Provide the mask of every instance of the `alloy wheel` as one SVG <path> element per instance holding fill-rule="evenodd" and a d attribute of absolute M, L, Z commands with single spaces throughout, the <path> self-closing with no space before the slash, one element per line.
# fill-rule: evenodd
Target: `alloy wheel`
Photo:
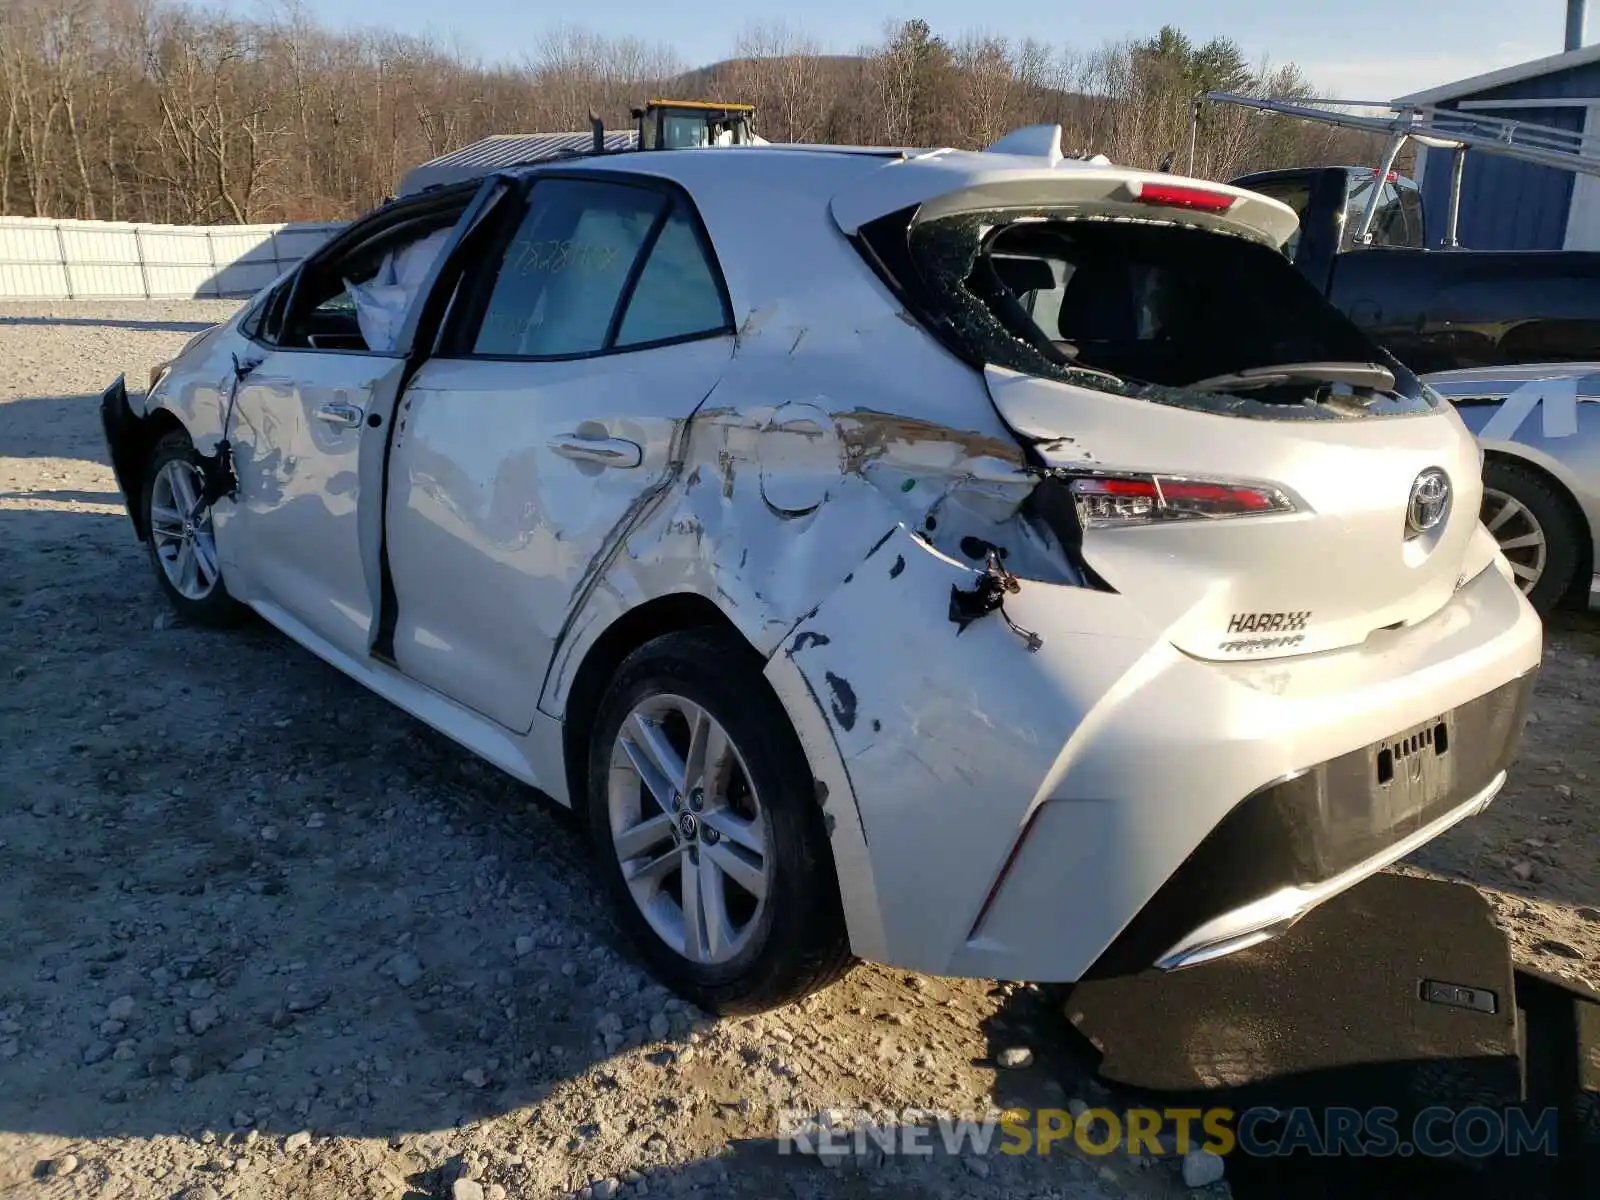
<path fill-rule="evenodd" d="M 770 818 L 762 807 L 741 754 L 720 723 L 700 705 L 678 695 L 657 694 L 638 703 L 623 722 L 612 749 L 608 787 L 608 809 L 613 848 L 632 899 L 659 938 L 691 963 L 711 964 L 729 961 L 749 945 L 759 926 L 772 886 L 773 862 Z"/>
<path fill-rule="evenodd" d="M 203 477 L 197 466 L 180 459 L 172 459 L 162 466 L 152 482 L 150 509 L 150 533 L 157 557 L 167 581 L 180 596 L 192 601 L 202 601 L 215 589 L 220 573 L 210 510 L 201 510 L 199 500 L 203 490 Z"/>
<path fill-rule="evenodd" d="M 1548 550 L 1545 531 L 1531 510 L 1512 495 L 1485 487 L 1480 513 L 1481 521 L 1496 540 L 1506 557 L 1520 588 L 1524 594 L 1531 593 L 1544 573 Z"/>

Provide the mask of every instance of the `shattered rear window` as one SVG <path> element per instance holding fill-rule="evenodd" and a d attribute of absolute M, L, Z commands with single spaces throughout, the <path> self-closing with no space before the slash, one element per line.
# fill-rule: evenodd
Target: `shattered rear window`
<path fill-rule="evenodd" d="M 1430 411 L 1434 406 L 1416 378 L 1331 305 L 1278 251 L 1250 240 L 1168 221 L 1125 219 L 1057 209 L 1004 209 L 899 224 L 905 245 L 898 272 L 917 274 L 912 305 L 933 331 L 966 359 L 1152 402 L 1248 417 L 1275 419 L 1347 419 L 1353 415 L 1392 415 Z M 1393 370 L 1396 389 L 1357 408 L 1328 404 L 1330 385 L 1299 382 L 1240 393 L 1188 390 L 1200 380 L 1254 368 L 1309 362 L 1377 363 Z M 882 250 L 888 229 L 863 231 L 889 271 L 896 265 Z"/>

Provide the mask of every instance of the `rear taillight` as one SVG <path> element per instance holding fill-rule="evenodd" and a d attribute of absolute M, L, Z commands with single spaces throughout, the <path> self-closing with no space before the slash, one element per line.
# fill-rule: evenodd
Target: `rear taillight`
<path fill-rule="evenodd" d="M 1240 197 L 1205 188 L 1188 185 L 1136 179 L 1128 182 L 1127 188 L 1133 199 L 1145 204 L 1187 209 L 1211 213 L 1228 212 Z"/>
<path fill-rule="evenodd" d="M 1073 499 L 1078 520 L 1083 527 L 1102 527 L 1198 518 L 1211 519 L 1295 512 L 1295 505 L 1282 491 L 1263 484 L 1159 475 L 1114 474 L 1075 474 L 1065 480 Z"/>

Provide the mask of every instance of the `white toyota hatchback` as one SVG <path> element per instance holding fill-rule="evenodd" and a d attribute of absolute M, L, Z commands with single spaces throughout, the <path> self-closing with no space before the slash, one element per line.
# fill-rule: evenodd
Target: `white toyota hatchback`
<path fill-rule="evenodd" d="M 112 461 L 161 586 L 184 618 L 223 623 L 245 605 L 361 683 L 587 818 L 599 871 L 643 952 L 664 979 L 710 1010 L 752 1010 L 796 998 L 864 958 L 936 974 L 1056 981 L 1194 963 L 1254 944 L 1488 804 L 1506 779 L 1540 657 L 1541 628 L 1479 518 L 1480 456 L 1458 416 L 1323 300 L 1278 252 L 1296 217 L 1275 200 L 1215 184 L 1061 158 L 1058 130 L 1028 129 L 983 153 L 790 147 L 622 153 L 523 168 L 402 199 L 366 216 L 155 373 L 143 399 L 114 382 L 102 404 Z"/>

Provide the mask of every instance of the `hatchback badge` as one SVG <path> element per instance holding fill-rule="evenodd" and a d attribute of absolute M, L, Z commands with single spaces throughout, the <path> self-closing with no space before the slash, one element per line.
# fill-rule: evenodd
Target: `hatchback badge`
<path fill-rule="evenodd" d="M 1429 468 L 1418 475 L 1411 487 L 1406 516 L 1406 524 L 1409 537 L 1424 534 L 1438 527 L 1448 514 L 1451 506 L 1452 490 L 1448 476 L 1440 468 Z"/>

